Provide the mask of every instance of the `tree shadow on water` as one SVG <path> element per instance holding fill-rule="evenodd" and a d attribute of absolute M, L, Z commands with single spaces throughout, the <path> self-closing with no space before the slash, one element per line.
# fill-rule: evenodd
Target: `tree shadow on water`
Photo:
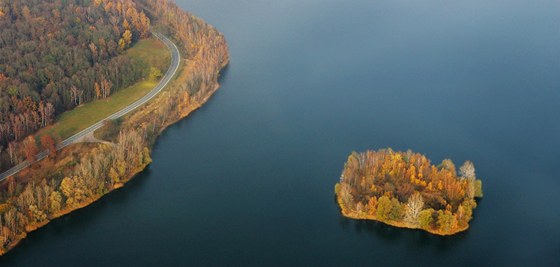
<path fill-rule="evenodd" d="M 444 252 L 452 249 L 468 238 L 468 230 L 451 236 L 441 236 L 429 233 L 423 230 L 417 229 L 412 229 L 400 228 L 388 225 L 381 222 L 370 220 L 355 220 L 347 218 L 341 215 L 341 226 L 346 229 L 353 229 L 356 234 L 363 235 L 368 235 L 376 244 L 383 243 L 403 244 L 412 249 L 424 249 L 429 248 L 434 249 L 439 252 Z"/>
<path fill-rule="evenodd" d="M 465 240 L 468 236 L 468 231 L 463 232 L 450 236 L 441 236 L 429 233 L 423 230 L 417 229 L 400 228 L 388 225 L 381 222 L 366 220 L 357 220 L 353 222 L 354 224 L 354 230 L 358 233 L 371 235 L 371 237 L 377 241 L 382 240 L 383 242 L 398 243 L 402 243 L 406 246 L 415 249 L 421 249 L 432 248 L 439 252 L 444 252 L 452 249 Z"/>
<path fill-rule="evenodd" d="M 444 252 L 453 249 L 465 241 L 469 235 L 469 230 L 465 231 L 449 236 L 441 236 L 429 233 L 423 230 L 417 229 L 412 229 L 400 228 L 388 225 L 384 223 L 372 220 L 357 220 L 348 218 L 340 214 L 339 219 L 339 224 L 342 229 L 347 230 L 352 229 L 357 235 L 366 235 L 370 237 L 375 244 L 384 243 L 388 243 L 397 244 L 402 243 L 406 246 L 412 249 L 424 249 L 429 248 L 434 249 L 439 252 Z M 473 225 L 474 219 L 470 222 L 471 228 Z M 338 207 L 335 196 L 334 201 Z"/>

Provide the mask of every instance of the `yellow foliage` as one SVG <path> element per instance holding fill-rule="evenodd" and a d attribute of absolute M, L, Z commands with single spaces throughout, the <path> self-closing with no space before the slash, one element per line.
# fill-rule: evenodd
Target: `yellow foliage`
<path fill-rule="evenodd" d="M 472 206 L 477 206 L 473 197 L 466 194 L 467 182 L 457 175 L 453 162 L 447 159 L 443 161 L 441 167 L 436 167 L 423 155 L 409 151 L 404 153 L 388 149 L 377 151 L 368 151 L 364 153 L 353 153 L 349 156 L 341 176 L 340 186 L 344 191 L 337 190 L 337 199 L 344 214 L 350 214 L 350 217 L 372 219 L 406 225 L 412 228 L 420 228 L 443 233 L 452 233 L 466 228 L 470 219 L 468 213 L 471 209 L 460 203 L 466 203 Z M 418 199 L 423 199 L 422 204 L 414 205 L 408 202 L 414 193 Z M 426 209 L 420 222 L 419 213 L 421 209 Z M 436 222 L 435 218 L 436 213 L 438 217 Z M 434 220 L 430 217 L 434 214 Z"/>

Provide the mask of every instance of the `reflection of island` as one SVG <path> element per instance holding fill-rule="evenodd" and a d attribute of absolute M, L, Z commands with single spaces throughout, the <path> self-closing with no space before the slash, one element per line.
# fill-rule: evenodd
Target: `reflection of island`
<path fill-rule="evenodd" d="M 452 161 L 447 159 L 436 167 L 423 155 L 409 151 L 405 152 L 396 152 L 388 149 L 377 151 L 369 151 L 359 154 L 354 152 L 349 156 L 340 179 L 335 188 L 338 203 L 344 216 L 356 219 L 368 219 L 380 221 L 393 226 L 408 228 L 422 229 L 434 234 L 443 235 L 450 235 L 468 229 L 468 224 L 472 217 L 472 209 L 476 208 L 475 197 L 482 197 L 482 182 L 476 179 L 474 165 L 467 160 L 459 170 L 459 177 Z"/>

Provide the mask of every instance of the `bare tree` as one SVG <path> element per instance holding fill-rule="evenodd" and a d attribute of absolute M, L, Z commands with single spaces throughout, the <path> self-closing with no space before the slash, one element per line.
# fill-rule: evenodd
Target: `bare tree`
<path fill-rule="evenodd" d="M 415 192 L 414 194 L 410 196 L 406 204 L 405 209 L 406 209 L 405 220 L 410 223 L 416 225 L 418 224 L 418 216 L 424 205 L 424 203 L 423 198 L 419 192 Z"/>
<path fill-rule="evenodd" d="M 470 198 L 474 198 L 475 194 L 475 184 L 476 176 L 474 164 L 470 161 L 466 161 L 460 168 L 460 172 L 461 178 L 466 180 L 467 183 L 466 188 L 466 192 L 468 197 Z"/>
<path fill-rule="evenodd" d="M 461 176 L 464 179 L 473 178 L 471 179 L 476 179 L 475 169 L 474 164 L 470 161 L 465 161 L 465 163 L 461 166 L 459 171 Z"/>
<path fill-rule="evenodd" d="M 71 101 L 76 107 L 78 104 L 78 90 L 75 86 L 71 86 L 70 93 L 71 97 Z"/>
<path fill-rule="evenodd" d="M 13 164 L 17 163 L 17 151 L 16 144 L 14 142 L 10 142 L 8 145 L 8 154 L 10 158 L 11 163 Z"/>

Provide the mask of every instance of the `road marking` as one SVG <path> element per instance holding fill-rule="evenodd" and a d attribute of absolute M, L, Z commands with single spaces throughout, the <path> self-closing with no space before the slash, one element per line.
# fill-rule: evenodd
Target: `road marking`
<path fill-rule="evenodd" d="M 180 65 L 181 57 L 180 53 L 176 45 L 165 36 L 154 32 L 153 35 L 164 43 L 169 49 L 171 53 L 171 64 L 163 78 L 160 81 L 149 93 L 121 110 L 114 113 L 68 138 L 64 140 L 56 146 L 57 151 L 62 149 L 67 146 L 76 142 L 87 134 L 92 133 L 103 126 L 104 122 L 108 120 L 113 120 L 122 117 L 149 101 L 166 87 L 178 70 Z M 49 150 L 44 150 L 36 155 L 36 160 L 32 162 L 25 161 L 0 174 L 0 182 L 11 176 L 26 168 L 30 165 L 43 159 L 48 155 Z"/>

